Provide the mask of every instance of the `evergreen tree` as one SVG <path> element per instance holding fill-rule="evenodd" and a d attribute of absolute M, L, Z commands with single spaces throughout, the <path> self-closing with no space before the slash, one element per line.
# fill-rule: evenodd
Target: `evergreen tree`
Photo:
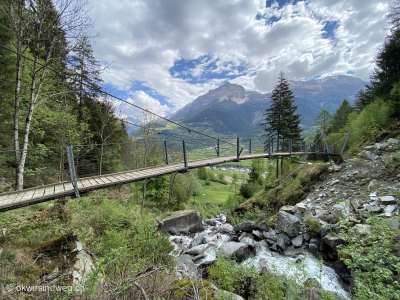
<path fill-rule="evenodd" d="M 261 124 L 265 129 L 266 133 L 262 135 L 267 138 L 264 143 L 264 150 L 267 151 L 269 147 L 269 139 L 276 139 L 276 145 L 279 151 L 282 147 L 282 140 L 289 139 L 299 139 L 301 134 L 300 121 L 301 123 L 300 115 L 296 113 L 297 107 L 294 103 L 294 97 L 289 85 L 288 81 L 283 72 L 280 72 L 278 79 L 278 83 L 275 87 L 270 98 L 271 100 L 271 105 L 265 112 L 265 122 Z M 276 175 L 278 178 L 278 160 L 277 158 L 276 171 Z"/>
<path fill-rule="evenodd" d="M 332 116 L 330 112 L 328 110 L 324 109 L 316 116 L 315 120 L 314 118 L 314 123 L 313 125 L 317 127 L 318 130 L 324 133 L 327 133 L 330 127 L 331 119 L 332 121 Z"/>
<path fill-rule="evenodd" d="M 354 109 L 349 102 L 345 99 L 340 106 L 336 111 L 332 118 L 330 130 L 334 132 L 336 131 L 340 131 L 346 123 L 348 117 L 350 113 L 354 111 Z"/>

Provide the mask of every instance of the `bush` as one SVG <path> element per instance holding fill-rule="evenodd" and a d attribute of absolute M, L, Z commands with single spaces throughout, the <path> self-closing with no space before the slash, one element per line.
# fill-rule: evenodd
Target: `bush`
<path fill-rule="evenodd" d="M 261 189 L 261 185 L 260 187 L 257 183 L 251 182 L 249 183 L 247 183 L 240 186 L 240 193 L 243 197 L 247 199 L 252 197 L 257 191 Z"/>
<path fill-rule="evenodd" d="M 340 246 L 341 257 L 344 262 L 351 271 L 355 282 L 354 292 L 357 299 L 400 299 L 400 281 L 396 278 L 400 272 L 400 258 L 393 253 L 394 245 L 394 239 L 397 233 L 389 228 L 386 220 L 374 217 L 367 220 L 367 224 L 370 226 L 364 234 L 356 226 L 352 227 L 351 226 L 345 227 L 341 233 L 349 244 Z"/>

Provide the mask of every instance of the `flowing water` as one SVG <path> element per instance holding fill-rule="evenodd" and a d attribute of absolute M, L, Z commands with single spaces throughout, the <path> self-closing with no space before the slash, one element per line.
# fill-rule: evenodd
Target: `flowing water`
<path fill-rule="evenodd" d="M 269 271 L 283 276 L 287 276 L 295 279 L 297 283 L 301 284 L 309 278 L 313 278 L 317 280 L 325 290 L 335 292 L 341 295 L 346 299 L 349 299 L 349 294 L 342 286 L 335 271 L 316 258 L 310 253 L 293 258 L 272 251 L 268 248 L 261 245 L 260 243 L 249 237 L 245 237 L 240 243 L 246 243 L 253 246 L 255 251 L 254 256 L 249 258 L 241 263 L 246 266 L 252 266 L 261 271 L 264 267 Z M 192 237 L 181 235 L 173 235 L 169 238 L 175 249 L 171 254 L 177 259 L 177 271 L 181 278 L 195 275 L 196 271 L 196 267 L 203 263 L 217 259 L 217 253 L 221 251 L 227 244 L 231 238 L 231 235 L 227 234 L 218 233 L 219 227 L 227 222 L 225 216 L 221 215 L 214 218 L 216 225 L 212 226 L 204 224 L 205 228 L 205 233 L 198 233 Z M 189 249 L 190 245 L 195 237 L 200 234 L 204 234 L 205 243 L 209 245 L 203 254 L 204 257 L 193 262 L 192 260 L 193 256 L 186 254 L 182 254 L 185 250 Z"/>

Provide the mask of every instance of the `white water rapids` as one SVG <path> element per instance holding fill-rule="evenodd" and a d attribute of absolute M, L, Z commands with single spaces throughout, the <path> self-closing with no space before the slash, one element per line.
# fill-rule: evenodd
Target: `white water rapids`
<path fill-rule="evenodd" d="M 343 287 L 335 271 L 321 262 L 310 253 L 298 256 L 294 258 L 282 255 L 267 248 L 261 245 L 252 238 L 246 237 L 240 241 L 249 244 L 253 246 L 255 250 L 255 255 L 240 263 L 246 266 L 252 266 L 260 271 L 264 268 L 273 273 L 294 278 L 298 284 L 302 284 L 309 278 L 314 278 L 320 283 L 323 289 L 337 293 L 346 299 L 350 299 L 348 293 Z M 193 276 L 196 271 L 196 267 L 203 263 L 217 259 L 217 254 L 228 242 L 232 237 L 227 234 L 217 233 L 218 228 L 227 221 L 224 216 L 220 216 L 213 219 L 218 223 L 214 226 L 210 226 L 205 224 L 206 240 L 210 245 L 204 252 L 204 257 L 198 260 L 193 264 L 192 257 L 186 254 L 181 255 L 182 250 L 188 250 L 190 244 L 199 233 L 192 237 L 181 235 L 173 235 L 169 238 L 175 249 L 171 254 L 175 257 L 178 263 L 177 270 L 181 277 Z"/>

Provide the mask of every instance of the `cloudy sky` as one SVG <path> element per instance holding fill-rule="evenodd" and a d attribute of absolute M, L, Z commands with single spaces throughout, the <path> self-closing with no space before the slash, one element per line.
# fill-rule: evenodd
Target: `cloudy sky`
<path fill-rule="evenodd" d="M 131 102 L 162 115 L 168 115 L 210 90 L 228 81 L 242 85 L 248 90 L 263 92 L 271 91 L 275 84 L 279 71 L 284 71 L 290 80 L 304 80 L 338 74 L 349 74 L 367 80 L 373 71 L 374 59 L 386 36 L 388 24 L 385 16 L 393 0 L 277 0 L 91 0 L 92 15 L 96 23 L 94 30 L 100 34 L 94 46 L 96 58 L 105 63 L 112 63 L 108 72 L 103 74 L 103 78 L 113 93 Z M 123 114 L 133 116 L 137 114 L 131 106 L 120 106 Z"/>

